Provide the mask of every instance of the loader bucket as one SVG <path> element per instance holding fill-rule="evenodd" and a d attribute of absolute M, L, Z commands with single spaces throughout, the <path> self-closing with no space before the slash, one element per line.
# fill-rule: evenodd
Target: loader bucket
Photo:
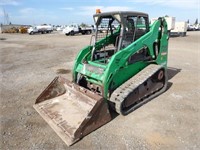
<path fill-rule="evenodd" d="M 60 77 L 56 77 L 50 84 L 41 94 L 36 100 L 35 106 L 33 106 L 36 110 L 43 118 L 69 147 L 71 145 L 83 137 L 111 120 L 111 116 L 106 103 L 102 97 L 92 92 L 69 81 L 64 78 Z"/>

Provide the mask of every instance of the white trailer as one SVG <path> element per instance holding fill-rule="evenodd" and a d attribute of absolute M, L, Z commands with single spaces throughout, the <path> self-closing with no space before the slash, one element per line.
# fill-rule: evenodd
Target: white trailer
<path fill-rule="evenodd" d="M 187 23 L 185 22 L 175 22 L 175 27 L 173 31 L 172 29 L 170 35 L 173 36 L 186 36 L 187 30 Z"/>
<path fill-rule="evenodd" d="M 168 31 L 170 31 L 174 29 L 175 27 L 175 17 L 165 17 L 168 27 Z"/>
<path fill-rule="evenodd" d="M 170 31 L 174 29 L 175 27 L 175 17 L 171 17 L 167 16 L 169 17 L 165 17 L 167 23 L 168 29 L 168 31 Z M 159 19 L 157 18 L 152 18 L 151 20 L 151 24 L 152 24 L 157 20 Z"/>
<path fill-rule="evenodd" d="M 41 33 L 42 34 L 47 33 L 51 33 L 53 31 L 53 27 L 49 25 L 43 24 L 45 25 L 42 25 L 31 27 L 28 29 L 28 33 L 31 35 L 37 33 Z"/>

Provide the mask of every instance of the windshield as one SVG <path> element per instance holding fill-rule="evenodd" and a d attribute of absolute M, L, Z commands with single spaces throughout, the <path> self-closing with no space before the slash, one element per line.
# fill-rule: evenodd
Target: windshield
<path fill-rule="evenodd" d="M 98 27 L 97 25 L 97 30 L 96 41 L 97 41 L 103 38 L 112 34 L 117 30 L 119 26 L 119 22 L 114 18 L 112 16 L 109 16 L 101 18 Z"/>

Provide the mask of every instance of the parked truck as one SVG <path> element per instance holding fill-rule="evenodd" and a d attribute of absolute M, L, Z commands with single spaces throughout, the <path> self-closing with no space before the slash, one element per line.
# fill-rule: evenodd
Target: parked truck
<path fill-rule="evenodd" d="M 170 36 L 186 36 L 187 30 L 187 23 L 185 22 L 175 22 L 175 28 L 172 30 L 171 31 Z"/>
<path fill-rule="evenodd" d="M 200 29 L 200 24 L 195 24 L 191 25 L 193 24 L 188 24 L 187 27 L 187 31 L 199 31 Z"/>
<path fill-rule="evenodd" d="M 42 25 L 30 27 L 28 30 L 28 33 L 31 35 L 38 33 L 44 34 L 45 33 L 51 33 L 53 31 L 53 27 L 51 25 L 47 25 L 46 24 Z"/>
<path fill-rule="evenodd" d="M 63 32 L 66 36 L 71 35 L 72 36 L 76 34 L 79 34 L 80 33 L 84 35 L 85 34 L 91 34 L 93 29 L 92 27 L 81 27 L 77 24 L 72 24 L 70 25 L 65 28 L 64 28 Z"/>

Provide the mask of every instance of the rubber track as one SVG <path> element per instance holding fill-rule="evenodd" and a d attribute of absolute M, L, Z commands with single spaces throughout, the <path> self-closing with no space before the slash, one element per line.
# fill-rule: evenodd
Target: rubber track
<path fill-rule="evenodd" d="M 162 66 L 153 64 L 151 64 L 145 68 L 133 77 L 128 80 L 116 89 L 112 94 L 110 98 L 110 101 L 115 103 L 115 108 L 116 112 L 122 115 L 126 115 L 129 113 L 125 114 L 122 112 L 121 111 L 121 104 L 128 95 L 138 87 L 142 84 L 155 73 L 162 68 L 163 68 Z M 148 101 L 151 97 L 148 98 L 137 104 L 136 105 L 138 106 L 133 106 L 133 107 L 130 111 L 130 112 L 142 105 L 143 103 Z M 165 91 L 166 87 L 166 82 L 165 80 L 164 90 L 161 91 L 156 94 L 155 95 L 154 97 L 158 95 L 164 91 Z M 166 77 L 166 72 L 165 75 Z M 153 91 L 152 94 L 154 93 Z"/>

